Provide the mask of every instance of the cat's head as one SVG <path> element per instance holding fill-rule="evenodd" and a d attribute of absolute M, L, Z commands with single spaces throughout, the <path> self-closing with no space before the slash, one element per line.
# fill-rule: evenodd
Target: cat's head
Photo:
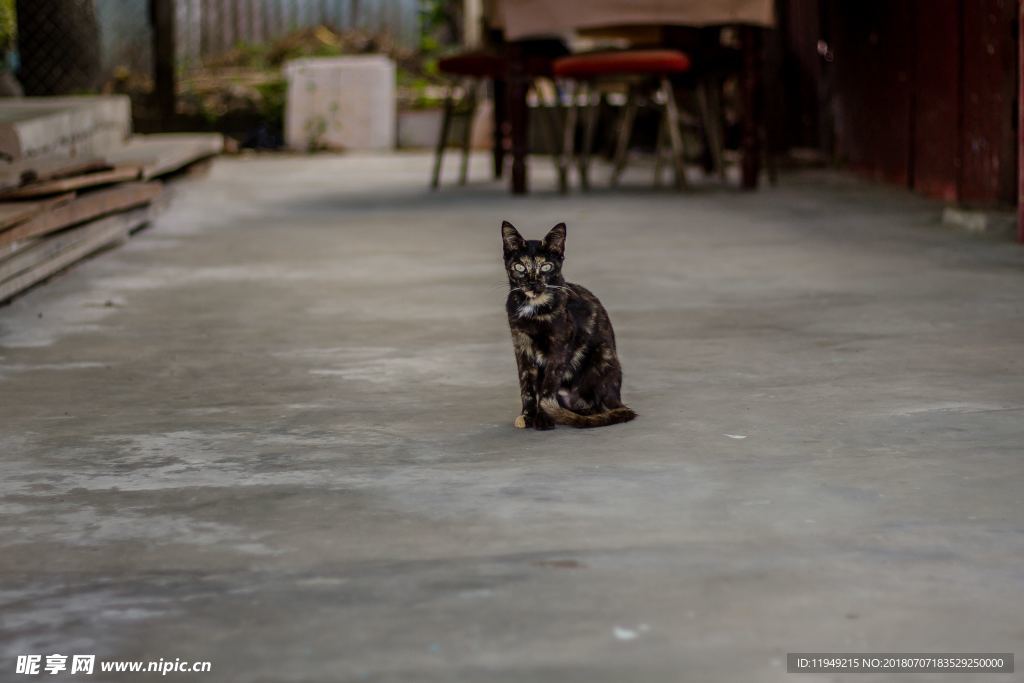
<path fill-rule="evenodd" d="M 519 288 L 530 300 L 546 293 L 551 286 L 561 286 L 564 282 L 561 271 L 563 262 L 566 233 L 566 225 L 562 222 L 552 228 L 542 240 L 525 240 L 511 223 L 503 220 L 502 231 L 504 261 L 510 284 L 514 288 Z"/>

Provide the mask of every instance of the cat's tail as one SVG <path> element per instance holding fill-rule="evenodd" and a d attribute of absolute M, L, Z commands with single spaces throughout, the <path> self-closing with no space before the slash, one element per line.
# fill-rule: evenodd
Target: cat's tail
<path fill-rule="evenodd" d="M 583 415 L 565 408 L 554 399 L 546 399 L 541 402 L 541 408 L 558 424 L 581 428 L 591 428 L 623 423 L 633 420 L 638 415 L 625 405 L 599 413 Z"/>

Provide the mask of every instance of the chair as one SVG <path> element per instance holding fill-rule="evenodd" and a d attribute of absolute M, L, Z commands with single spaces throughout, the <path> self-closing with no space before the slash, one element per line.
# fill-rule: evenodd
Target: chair
<path fill-rule="evenodd" d="M 506 70 L 505 61 L 496 54 L 485 51 L 468 51 L 439 59 L 438 67 L 440 71 L 454 77 L 448 88 L 445 98 L 441 128 L 436 148 L 431 184 L 434 189 L 439 188 L 444 153 L 447 143 L 452 122 L 458 105 L 463 105 L 464 111 L 458 113 L 464 115 L 466 121 L 461 142 L 462 154 L 459 179 L 459 184 L 464 185 L 467 180 L 472 127 L 478 100 L 478 92 L 481 82 L 501 78 Z M 456 93 L 461 86 L 462 93 L 461 101 L 456 102 Z"/>
<path fill-rule="evenodd" d="M 434 189 L 439 187 L 444 156 L 452 121 L 457 116 L 464 116 L 466 120 L 461 142 L 462 153 L 459 178 L 459 185 L 467 183 L 472 126 L 481 87 L 487 80 L 504 83 L 508 78 L 508 61 L 494 51 L 484 50 L 474 50 L 455 54 L 439 60 L 438 67 L 441 72 L 453 77 L 446 94 L 441 129 L 436 147 L 431 185 Z M 547 44 L 553 41 L 535 41 L 539 44 L 538 52 L 527 57 L 523 65 L 524 72 L 529 80 L 531 89 L 543 105 L 545 97 L 536 83 L 537 79 L 554 79 L 551 54 L 559 55 L 565 52 L 560 43 Z M 548 137 L 551 148 L 557 152 L 560 147 L 558 137 L 560 125 L 555 111 L 555 120 L 549 120 L 542 130 Z M 495 135 L 496 158 L 495 177 L 501 176 L 501 148 L 504 132 L 496 126 Z M 495 101 L 495 108 L 503 106 L 502 102 Z M 558 109 L 558 98 L 556 93 L 554 107 Z M 462 93 L 461 98 L 455 98 L 458 92 Z"/>
<path fill-rule="evenodd" d="M 565 124 L 559 177 L 560 187 L 564 193 L 568 188 L 568 172 L 575 147 L 575 130 L 581 107 L 581 100 L 587 111 L 580 153 L 575 156 L 583 189 L 589 189 L 588 169 L 596 119 L 596 110 L 591 104 L 592 92 L 608 81 L 627 84 L 627 99 L 619 121 L 613 158 L 612 184 L 616 185 L 626 164 L 629 143 L 638 107 L 641 99 L 661 107 L 663 112 L 659 125 L 655 174 L 656 182 L 660 175 L 662 150 L 666 137 L 669 144 L 677 188 L 686 187 L 685 164 L 685 139 L 681 131 L 680 115 L 672 80 L 690 72 L 692 65 L 688 55 L 677 50 L 657 49 L 636 49 L 631 50 L 573 55 L 554 61 L 555 77 L 571 80 L 574 84 L 570 108 Z M 721 135 L 708 135 L 715 147 L 712 153 L 718 163 L 721 157 Z M 700 106 L 704 127 L 717 126 L 706 114 L 706 106 Z"/>

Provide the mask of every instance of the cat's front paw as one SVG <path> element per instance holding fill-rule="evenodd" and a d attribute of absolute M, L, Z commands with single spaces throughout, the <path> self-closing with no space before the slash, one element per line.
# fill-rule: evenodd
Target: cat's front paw
<path fill-rule="evenodd" d="M 533 419 L 533 428 L 539 431 L 555 429 L 555 422 L 550 416 L 543 412 L 539 412 Z"/>
<path fill-rule="evenodd" d="M 528 427 L 527 419 L 526 416 L 521 414 L 516 417 L 513 423 L 515 428 L 520 429 L 524 429 Z"/>

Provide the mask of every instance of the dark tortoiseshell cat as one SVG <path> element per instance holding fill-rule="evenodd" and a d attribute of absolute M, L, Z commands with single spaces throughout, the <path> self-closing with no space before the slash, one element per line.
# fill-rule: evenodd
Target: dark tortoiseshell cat
<path fill-rule="evenodd" d="M 522 401 L 522 413 L 514 420 L 517 428 L 552 429 L 556 423 L 578 427 L 597 427 L 629 421 L 637 415 L 620 401 L 621 369 L 617 356 L 614 333 L 606 311 L 598 299 L 585 288 L 565 281 L 562 276 L 566 230 L 565 223 L 556 224 L 542 241 L 524 240 L 514 226 L 505 221 L 502 226 L 504 260 L 510 286 L 506 305 L 518 367 Z"/>

